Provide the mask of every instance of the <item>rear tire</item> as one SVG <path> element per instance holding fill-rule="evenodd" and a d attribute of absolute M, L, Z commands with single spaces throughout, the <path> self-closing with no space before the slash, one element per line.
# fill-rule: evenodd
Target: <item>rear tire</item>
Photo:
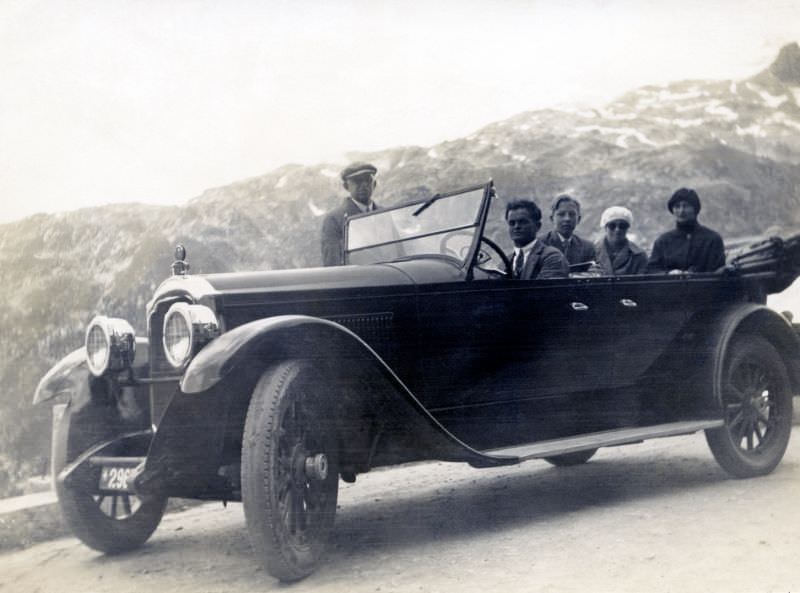
<path fill-rule="evenodd" d="M 553 465 L 559 467 L 565 467 L 579 465 L 586 463 L 594 456 L 598 449 L 596 448 L 547 457 L 543 459 Z"/>
<path fill-rule="evenodd" d="M 791 434 L 792 412 L 792 393 L 788 374 L 781 356 L 770 342 L 760 336 L 742 335 L 732 342 L 723 373 L 723 379 L 720 388 L 725 423 L 723 427 L 706 431 L 706 439 L 717 462 L 731 475 L 738 478 L 745 478 L 768 474 L 777 466 L 784 454 Z"/>
<path fill-rule="evenodd" d="M 320 399 L 321 383 L 313 365 L 306 361 L 287 360 L 266 371 L 255 387 L 246 418 L 242 454 L 242 498 L 249 537 L 256 555 L 270 574 L 283 581 L 296 581 L 312 573 L 321 562 L 334 521 L 338 492 L 338 447 L 334 422 Z M 318 472 L 308 468 L 309 460 L 322 460 L 326 461 L 317 465 Z M 324 472 L 319 469 L 323 465 L 327 466 Z"/>

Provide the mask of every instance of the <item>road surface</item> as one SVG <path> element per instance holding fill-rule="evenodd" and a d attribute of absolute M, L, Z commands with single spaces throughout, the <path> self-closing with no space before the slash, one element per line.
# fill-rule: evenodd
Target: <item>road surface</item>
<path fill-rule="evenodd" d="M 800 592 L 800 427 L 796 427 L 785 459 L 772 475 L 750 480 L 730 480 L 714 462 L 701 434 L 601 450 L 586 466 L 558 469 L 538 460 L 503 469 L 476 470 L 460 464 L 428 463 L 376 471 L 360 476 L 356 485 L 342 484 L 335 536 L 325 563 L 315 574 L 294 586 L 281 585 L 260 569 L 248 545 L 241 504 L 205 504 L 166 517 L 148 544 L 137 552 L 106 558 L 68 537 L 0 555 L 0 593 L 140 593 L 248 593 L 256 591 L 373 592 L 657 592 Z"/>

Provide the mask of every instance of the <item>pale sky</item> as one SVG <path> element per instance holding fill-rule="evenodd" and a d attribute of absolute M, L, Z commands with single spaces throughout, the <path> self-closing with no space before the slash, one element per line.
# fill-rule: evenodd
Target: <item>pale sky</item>
<path fill-rule="evenodd" d="M 748 76 L 768 65 L 785 42 L 800 41 L 800 0 L 666 0 L 462 0 L 424 1 L 130 0 L 0 0 L 0 223 L 36 214 L 115 202 L 182 203 L 209 188 L 267 172 L 285 163 L 344 162 L 346 152 L 412 144 L 425 146 L 467 135 L 484 125 L 526 110 L 547 107 L 600 104 L 638 86 L 689 78 L 735 79 Z"/>

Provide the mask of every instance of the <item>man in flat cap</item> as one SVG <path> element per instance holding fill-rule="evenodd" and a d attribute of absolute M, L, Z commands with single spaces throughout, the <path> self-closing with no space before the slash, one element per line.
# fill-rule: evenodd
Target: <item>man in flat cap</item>
<path fill-rule="evenodd" d="M 340 175 L 344 186 L 350 195 L 336 208 L 331 211 L 325 216 L 322 227 L 322 234 L 321 245 L 323 266 L 330 266 L 342 265 L 344 261 L 344 225 L 347 218 L 354 215 L 374 210 L 379 207 L 372 200 L 373 192 L 377 184 L 375 178 L 377 171 L 376 167 L 368 163 L 360 162 L 355 162 L 343 169 Z"/>
<path fill-rule="evenodd" d="M 697 219 L 701 206 L 697 191 L 687 188 L 681 188 L 674 193 L 666 204 L 676 223 L 676 228 L 663 234 L 656 239 L 647 267 L 649 273 L 674 273 L 691 272 L 696 273 L 713 272 L 725 265 L 724 242 L 718 233 L 700 224 Z"/>

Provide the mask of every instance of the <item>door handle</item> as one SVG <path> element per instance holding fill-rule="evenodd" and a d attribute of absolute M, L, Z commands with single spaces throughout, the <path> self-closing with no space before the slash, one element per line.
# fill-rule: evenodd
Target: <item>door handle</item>
<path fill-rule="evenodd" d="M 631 299 L 625 298 L 624 298 L 620 300 L 620 302 L 623 306 L 630 308 L 634 308 L 638 306 L 637 302 Z"/>
<path fill-rule="evenodd" d="M 578 311 L 586 311 L 590 308 L 587 305 L 581 302 L 571 302 L 570 305 L 573 310 Z"/>

